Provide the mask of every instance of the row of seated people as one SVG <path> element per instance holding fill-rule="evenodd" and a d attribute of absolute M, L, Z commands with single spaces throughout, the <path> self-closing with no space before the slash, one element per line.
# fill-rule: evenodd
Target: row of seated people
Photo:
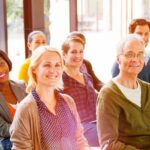
<path fill-rule="evenodd" d="M 7 134 L 5 137 L 6 131 L 6 126 L 2 131 L 3 134 L 1 142 L 3 146 L 10 144 L 11 148 L 11 142 L 9 142 L 9 129 L 12 122 L 13 121 L 10 131 L 13 145 L 12 149 L 24 149 L 34 147 L 33 149 L 69 149 L 89 149 L 88 145 L 93 146 L 99 146 L 99 142 L 103 149 L 115 149 L 128 148 L 138 149 L 148 147 L 147 138 L 140 147 L 136 142 L 128 142 L 127 136 L 128 132 L 120 133 L 121 130 L 119 125 L 116 125 L 120 112 L 111 104 L 107 106 L 105 102 L 109 104 L 107 96 L 108 97 L 112 95 L 106 94 L 109 89 L 107 83 L 100 92 L 98 99 L 98 106 L 96 104 L 98 93 L 93 83 L 93 79 L 91 75 L 86 73 L 88 71 L 83 56 L 85 43 L 85 39 L 82 38 L 82 34 L 75 32 L 68 36 L 62 45 L 63 60 L 58 50 L 43 46 L 38 43 L 45 45 L 46 42 L 41 42 L 36 34 L 34 39 L 29 46 L 34 47 L 33 45 L 39 44 L 39 47 L 33 49 L 31 56 L 28 60 L 27 72 L 29 73 L 28 78 L 26 81 L 28 97 L 26 95 L 24 85 L 16 84 L 19 88 L 22 92 L 18 91 L 18 93 L 24 93 L 17 99 L 20 101 L 25 97 L 18 108 L 14 120 L 13 120 L 12 111 L 14 115 L 15 108 L 13 104 L 17 104 L 14 98 L 14 101 L 8 101 L 14 97 L 18 96 L 12 91 L 12 87 L 10 87 L 9 72 L 11 70 L 10 61 L 6 54 L 1 53 L 6 57 L 2 57 L 1 61 L 4 62 L 5 66 L 1 74 L 2 84 L 1 92 L 6 99 L 4 99 L 8 112 L 12 112 L 8 115 L 12 118 L 8 121 L 5 116 L 4 111 L 1 116 L 3 122 L 4 122 L 7 127 Z M 129 37 L 122 45 L 121 50 L 125 47 L 125 43 L 127 43 L 126 50 L 129 49 L 133 50 L 137 47 L 137 50 L 143 50 L 142 48 L 141 39 L 134 37 Z M 122 73 L 121 69 L 125 69 L 122 65 L 123 60 L 119 59 L 122 61 L 117 61 L 120 68 L 120 72 L 117 79 L 112 81 L 116 84 L 120 84 L 129 89 L 136 88 L 137 86 L 130 87 L 125 83 L 120 82 L 123 78 L 121 77 Z M 61 77 L 63 82 L 61 89 L 56 88 L 59 84 Z M 113 110 L 116 115 L 116 122 L 113 122 Z M 99 91 L 103 83 L 99 80 L 98 87 Z M 135 70 L 137 75 L 142 67 L 142 62 L 138 70 Z M 141 83 L 135 78 L 129 85 L 136 82 Z M 112 110 L 108 111 L 106 110 L 112 106 L 113 106 Z M 97 106 L 97 119 L 96 118 L 96 106 Z M 134 72 L 128 71 L 129 75 Z M 119 130 L 117 135 L 115 130 Z M 7 76 L 6 73 L 5 68 L 7 68 Z M 12 96 L 8 98 L 6 95 Z M 98 126 L 96 122 L 98 118 Z M 114 124 L 115 128 L 111 128 Z M 111 135 L 115 135 L 113 139 Z M 10 106 L 14 109 L 10 109 L 9 104 Z M 99 141 L 98 139 L 97 132 L 99 136 Z M 139 126 L 139 119 L 137 123 Z M 137 44 L 134 44 L 135 40 Z M 143 51 L 141 55 L 144 55 Z M 114 109 L 115 108 L 117 112 L 117 114 Z M 126 138 L 122 138 L 123 135 Z M 145 134 L 144 130 L 142 133 Z M 118 56 L 120 57 L 120 52 Z M 137 84 L 139 89 L 139 84 Z M 81 121 L 82 127 L 80 124 Z"/>
<path fill-rule="evenodd" d="M 83 72 L 89 70 L 93 73 L 90 63 L 86 60 L 85 59 L 83 64 L 83 53 L 85 42 L 86 41 L 74 35 L 73 36 L 69 35 L 65 41 L 62 47 L 64 47 L 63 53 L 64 52 L 63 62 L 65 62 L 65 65 L 62 65 L 61 61 L 57 60 L 58 62 L 53 66 L 60 71 L 60 69 L 63 66 L 72 66 L 72 72 L 78 74 L 76 79 L 72 78 L 73 74 L 70 76 L 69 72 L 65 71 L 63 73 L 64 89 L 59 89 L 58 95 L 60 94 L 61 99 L 65 99 L 66 102 L 70 101 L 68 105 L 71 110 L 71 112 L 73 111 L 74 116 L 77 121 L 77 123 L 81 121 L 78 121 L 78 116 L 76 116 L 76 109 L 73 105 L 70 99 L 71 98 L 63 98 L 61 94 L 59 93 L 63 93 L 70 94 L 65 90 L 70 89 L 67 84 L 66 86 L 67 81 L 65 84 L 66 79 L 65 75 L 69 74 L 67 76 L 75 80 L 73 82 L 80 84 L 77 86 L 75 91 L 78 96 L 75 100 L 78 100 L 77 103 L 80 103 L 77 108 L 78 114 L 79 112 L 80 117 L 83 127 L 83 133 L 90 146 L 99 146 L 96 127 L 96 111 L 95 109 L 98 91 L 93 87 L 93 80 L 91 76 Z M 31 51 L 32 49 L 32 53 L 37 52 L 38 52 L 37 48 L 41 49 L 39 48 L 43 49 L 39 51 L 44 52 L 44 49 L 50 49 L 43 46 L 46 45 L 45 35 L 40 31 L 35 31 L 31 33 L 29 37 L 34 37 L 33 38 L 32 41 L 30 38 L 27 40 L 31 43 L 27 43 Z M 50 102 L 48 104 L 52 103 L 51 106 L 47 105 L 45 101 L 44 101 L 44 104 L 47 108 L 52 114 L 50 115 L 56 115 L 59 119 L 54 122 L 53 120 L 52 122 L 57 125 L 60 124 L 59 120 L 63 120 L 62 115 L 63 117 L 65 112 L 60 113 L 58 117 L 57 114 L 56 104 L 57 100 L 57 91 L 54 87 L 50 95 L 45 93 L 48 97 L 52 97 L 52 102 L 47 98 Z M 81 137 L 81 140 L 77 146 L 77 147 L 81 145 L 82 148 L 84 146 L 84 139 L 83 142 L 83 146 L 82 145 L 82 128 L 78 130 L 81 132 L 76 132 L 72 135 L 67 134 L 72 132 L 69 131 L 73 130 L 72 127 L 76 125 L 78 128 L 78 124 L 73 124 L 73 122 L 64 117 L 64 120 L 73 125 L 69 126 L 68 131 L 64 133 L 60 132 L 59 131 L 62 128 L 66 128 L 63 123 L 61 127 L 58 125 L 59 129 L 58 131 L 59 133 L 57 138 L 68 136 L 68 138 L 74 138 L 71 136 L 78 136 L 79 133 L 81 133 L 81 136 L 77 137 L 80 139 Z M 28 76 L 29 67 L 32 66 L 32 57 L 35 57 L 31 53 L 31 57 L 26 60 L 19 74 L 19 79 L 21 79 L 22 78 L 25 82 L 27 86 L 27 90 L 30 83 L 30 72 Z M 57 76 L 57 80 L 59 79 L 58 77 L 62 74 L 56 75 L 58 74 L 51 75 L 51 72 L 49 76 L 55 76 L 53 77 L 49 77 L 49 83 L 55 82 L 52 84 L 55 84 L 52 86 L 56 87 L 57 84 L 55 83 L 57 81 L 52 81 L 55 79 L 51 79 Z M 2 144 L 7 146 L 7 145 L 11 146 L 11 141 L 9 144 L 9 137 L 7 137 L 7 142 L 5 142 L 6 138 L 2 140 Z M 33 93 L 33 89 L 35 90 L 35 95 L 39 97 L 41 97 L 38 95 L 42 95 L 37 91 L 36 90 L 36 85 L 32 90 L 28 91 L 29 93 Z M 55 147 L 55 144 L 51 144 L 53 143 L 53 141 L 48 141 L 52 143 L 48 143 L 44 144 L 50 146 L 45 149 L 50 149 L 51 147 Z M 102 85 L 102 83 L 100 80 L 96 79 L 99 83 L 97 84 L 97 88 L 100 89 Z M 52 63 L 50 62 L 46 62 L 48 67 L 46 68 L 51 68 Z M 42 101 L 47 99 L 42 96 L 40 96 L 42 97 Z M 74 148 L 73 143 L 74 139 L 70 143 Z M 14 148 L 15 150 L 15 143 L 13 142 L 13 146 L 12 149 Z M 50 134 L 53 130 L 53 128 L 49 128 L 50 130 Z M 35 144 L 38 147 L 44 147 L 42 144 L 42 146 Z M 76 32 L 74 34 L 78 34 L 82 36 L 83 35 Z M 85 65 L 86 63 L 89 67 L 87 69 Z M 11 125 L 13 117 L 9 123 Z M 19 100 L 20 100 L 24 99 L 23 98 L 22 96 Z M 44 82 L 45 78 L 41 78 Z M 65 111 L 69 112 L 68 108 L 66 108 L 67 110 Z M 59 142 L 58 147 L 62 144 L 60 143 Z M 80 92 L 83 91 L 82 94 L 78 93 L 79 92 Z M 43 115 L 47 117 L 52 117 L 50 116 Z M 71 147 L 69 148 L 69 147 L 66 149 L 72 149 Z M 17 128 L 16 124 L 14 128 Z M 71 65 L 72 63 L 76 66 Z M 37 81 L 37 76 L 36 78 L 36 83 Z M 7 66 L 7 63 L 4 64 Z M 32 84 L 31 88 L 34 85 Z M 71 58 L 70 54 L 72 54 Z M 9 80 L 8 78 L 8 82 L 9 84 Z M 47 81 L 44 83 L 48 83 Z M 60 108 L 62 109 L 62 105 Z M 53 119 L 55 118 L 51 118 L 49 119 Z M 15 122 L 15 118 L 14 120 L 13 122 Z M 24 120 L 23 122 L 26 124 Z M 54 138 L 51 138 L 57 140 L 52 136 Z M 23 91 L 25 92 L 24 88 Z M 37 85 L 37 83 L 34 84 Z M 82 104 L 82 106 L 79 105 Z M 42 120 L 42 118 L 39 119 Z M 22 129 L 21 126 L 20 129 Z M 45 60 L 47 59 L 42 59 Z M 33 80 L 33 75 L 32 78 Z M 43 90 L 46 91 L 48 90 Z M 33 128 L 36 129 L 38 128 Z M 9 130 L 8 133 L 9 135 Z M 12 134 L 15 135 L 17 134 Z M 69 64 L 70 61 L 70 65 Z"/>

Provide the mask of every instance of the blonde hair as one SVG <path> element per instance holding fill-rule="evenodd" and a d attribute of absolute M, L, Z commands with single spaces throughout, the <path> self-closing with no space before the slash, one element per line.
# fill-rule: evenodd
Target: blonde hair
<path fill-rule="evenodd" d="M 28 74 L 29 78 L 28 84 L 26 89 L 27 93 L 29 93 L 33 90 L 35 89 L 37 83 L 35 74 L 33 73 L 33 69 L 35 69 L 40 63 L 40 59 L 43 55 L 44 54 L 48 52 L 54 52 L 58 54 L 60 56 L 62 67 L 63 69 L 63 62 L 62 57 L 60 53 L 56 48 L 52 48 L 48 46 L 41 46 L 37 48 L 36 47 L 35 52 L 34 50 L 30 59 L 31 60 L 30 65 L 28 70 Z"/>

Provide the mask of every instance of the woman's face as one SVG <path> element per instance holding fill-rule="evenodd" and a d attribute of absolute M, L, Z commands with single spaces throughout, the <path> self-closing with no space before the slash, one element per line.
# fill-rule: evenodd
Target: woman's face
<path fill-rule="evenodd" d="M 83 44 L 79 42 L 71 41 L 69 44 L 70 47 L 67 53 L 63 54 L 64 55 L 65 65 L 71 67 L 80 68 L 80 66 L 81 66 L 83 62 L 84 55 L 83 51 L 84 53 L 84 48 Z"/>
<path fill-rule="evenodd" d="M 118 56 L 118 61 L 120 69 L 120 73 L 124 74 L 125 75 L 133 75 L 137 76 L 142 69 L 144 64 L 144 45 L 138 41 L 128 41 L 124 46 L 124 48 L 123 53 Z"/>
<path fill-rule="evenodd" d="M 29 50 L 33 51 L 38 47 L 44 45 L 46 45 L 46 38 L 44 34 L 35 34 L 34 36 L 33 34 L 32 41 L 31 43 L 28 43 L 28 46 Z"/>
<path fill-rule="evenodd" d="M 0 83 L 3 83 L 9 80 L 9 67 L 6 61 L 1 57 L 0 58 Z"/>
<path fill-rule="evenodd" d="M 41 56 L 41 57 L 39 61 L 39 65 L 32 71 L 35 73 L 37 84 L 42 86 L 55 87 L 53 88 L 57 87 L 58 84 L 62 76 L 62 62 L 60 56 L 55 52 L 47 52 L 45 53 Z"/>

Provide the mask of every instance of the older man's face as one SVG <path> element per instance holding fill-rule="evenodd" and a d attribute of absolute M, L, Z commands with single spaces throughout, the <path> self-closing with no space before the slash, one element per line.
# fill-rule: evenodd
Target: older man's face
<path fill-rule="evenodd" d="M 134 75 L 138 75 L 138 74 L 142 69 L 144 65 L 144 45 L 138 41 L 134 41 L 136 40 L 132 41 L 128 41 L 124 46 L 124 49 L 122 54 L 118 56 L 118 61 L 120 69 L 120 73 L 121 72 L 125 74 Z"/>

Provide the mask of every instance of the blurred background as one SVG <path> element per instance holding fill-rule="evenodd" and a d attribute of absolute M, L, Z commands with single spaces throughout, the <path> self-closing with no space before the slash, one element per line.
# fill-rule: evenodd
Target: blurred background
<path fill-rule="evenodd" d="M 80 31 L 86 36 L 87 42 L 85 49 L 85 58 L 91 61 L 94 70 L 96 74 L 102 82 L 107 82 L 111 77 L 111 68 L 113 63 L 115 59 L 115 47 L 118 40 L 122 37 L 128 33 L 128 26 L 131 20 L 137 18 L 143 18 L 150 19 L 150 0 L 12 0 L 0 0 L 0 13 L 1 11 L 0 19 L 3 21 L 0 23 L 2 27 L 0 30 L 2 34 L 0 37 L 0 48 L 8 52 L 9 56 L 13 63 L 13 69 L 11 73 L 11 78 L 17 79 L 18 70 L 26 57 L 28 57 L 28 52 L 26 44 L 27 36 L 30 31 L 35 30 L 40 30 L 45 31 L 49 43 L 52 47 L 56 47 L 60 50 L 62 42 L 69 32 L 76 30 Z M 149 54 L 150 46 L 148 46 L 146 50 Z"/>

